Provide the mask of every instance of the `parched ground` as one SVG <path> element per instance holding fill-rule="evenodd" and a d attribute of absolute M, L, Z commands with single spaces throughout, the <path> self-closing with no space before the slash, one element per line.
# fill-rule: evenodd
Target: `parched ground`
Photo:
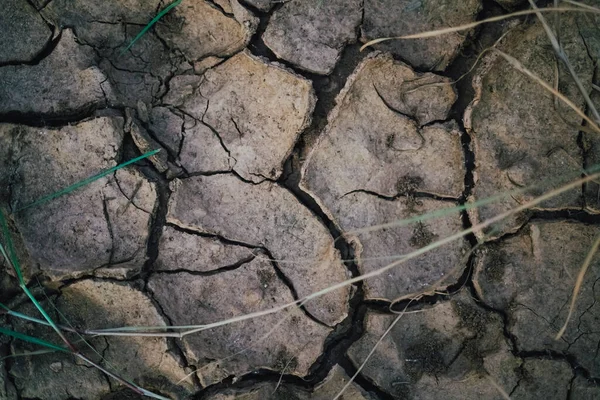
<path fill-rule="evenodd" d="M 431 38 L 385 42 L 360 52 L 360 45 L 372 39 L 459 25 L 527 8 L 526 0 L 183 0 L 127 51 L 126 46 L 168 2 L 161 0 L 4 0 L 0 21 L 0 207 L 7 213 L 24 273 L 32 291 L 53 318 L 76 329 L 205 324 L 284 305 L 348 279 L 374 272 L 407 254 L 536 198 L 565 174 L 579 177 L 582 169 L 600 163 L 600 138 L 581 124 L 583 119 L 493 52 L 486 53 L 473 71 L 468 71 L 484 49 L 493 46 L 515 57 L 587 112 L 591 111 L 565 67 L 557 61 L 541 24 L 532 16 Z M 372 351 L 371 358 L 339 399 L 423 399 L 600 399 L 600 260 L 593 258 L 566 332 L 560 340 L 553 339 L 565 320 L 578 271 L 600 230 L 600 184 L 594 180 L 496 224 L 407 261 L 381 274 L 280 312 L 200 332 L 182 338 L 90 336 L 84 351 L 92 360 L 139 385 L 173 399 L 248 400 L 275 399 L 328 400 L 335 397 Z M 114 379 L 67 354 L 37 353 L 34 345 L 0 335 L 0 400 L 138 399 Z M 600 109 L 600 16 L 581 12 L 547 15 L 586 90 Z M 36 200 L 155 148 L 160 153 L 40 206 L 19 210 Z M 40 317 L 20 292 L 13 272 L 0 262 L 0 301 L 15 311 Z M 1 326 L 59 344 L 52 330 L 0 313 Z M 433 212 L 440 217 L 406 225 L 363 229 Z M 464 212 L 455 208 L 502 193 L 511 193 L 496 202 Z M 393 329 L 371 352 L 392 323 Z"/>

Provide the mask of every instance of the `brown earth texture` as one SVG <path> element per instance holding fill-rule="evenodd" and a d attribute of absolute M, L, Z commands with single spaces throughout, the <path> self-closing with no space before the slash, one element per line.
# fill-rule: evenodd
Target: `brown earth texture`
<path fill-rule="evenodd" d="M 0 208 L 9 221 L 0 241 L 8 252 L 10 235 L 27 288 L 84 358 L 62 350 L 63 342 L 26 296 L 9 261 L 0 260 L 0 400 L 111 400 L 151 398 L 135 392 L 138 386 L 164 399 L 243 400 L 536 399 L 600 399 L 600 258 L 592 256 L 563 336 L 555 338 L 567 317 L 579 271 L 600 233 L 600 179 L 591 179 L 481 229 L 484 221 L 530 202 L 558 185 L 559 178 L 578 179 L 584 169 L 600 163 L 600 136 L 583 117 L 600 108 L 600 1 L 537 1 L 542 10 L 556 5 L 574 10 L 543 15 L 570 65 L 558 59 L 542 22 L 532 13 L 427 38 L 387 41 L 359 50 L 369 40 L 446 28 L 532 8 L 526 0 L 181 0 L 131 46 L 127 45 L 171 2 L 163 0 L 3 0 L 0 16 Z M 157 148 L 159 153 L 98 178 L 74 191 L 29 208 L 34 201 Z M 508 54 L 583 111 L 579 114 L 496 51 Z M 120 327 L 154 327 L 137 334 L 98 334 L 97 330 Z M 268 310 L 280 310 L 224 324 L 218 322 Z M 474 226 L 470 232 L 440 246 L 431 245 Z M 501 196 L 478 207 L 476 201 Z M 355 277 L 354 282 L 326 289 Z"/>

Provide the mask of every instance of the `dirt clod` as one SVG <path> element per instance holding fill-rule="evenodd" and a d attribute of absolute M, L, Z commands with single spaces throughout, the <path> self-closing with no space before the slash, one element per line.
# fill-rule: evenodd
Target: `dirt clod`
<path fill-rule="evenodd" d="M 554 339 L 566 318 L 576 277 L 594 238 L 598 233 L 598 227 L 572 222 L 538 222 L 527 225 L 516 235 L 490 245 L 477 257 L 474 283 L 483 301 L 490 306 L 507 313 L 509 332 L 515 337 L 518 350 L 534 352 L 554 351 L 575 356 L 578 362 L 590 371 L 593 376 L 600 375 L 596 354 L 588 350 L 596 347 L 600 337 L 595 328 L 599 322 L 595 316 L 599 262 L 593 261 L 581 288 L 574 312 L 564 336 L 560 341 Z"/>
<path fill-rule="evenodd" d="M 583 161 L 578 139 L 581 118 L 561 102 L 554 103 L 553 96 L 534 81 L 508 65 L 505 60 L 493 52 L 483 63 L 483 67 L 472 81 L 477 96 L 465 113 L 465 125 L 472 135 L 476 160 L 474 198 L 478 200 L 498 194 L 535 186 L 533 190 L 518 193 L 489 205 L 471 210 L 472 220 L 482 221 L 526 202 L 550 189 L 558 186 L 567 179 L 566 175 L 579 171 Z M 553 52 L 548 42 L 542 25 L 538 22 L 528 26 L 517 27 L 508 35 L 500 46 L 501 50 L 517 58 L 536 75 L 549 82 L 555 80 L 555 68 L 558 67 L 561 92 L 567 94 L 578 107 L 583 106 L 583 100 L 569 74 L 560 63 L 556 64 Z M 588 57 L 585 44 L 578 31 L 577 24 L 586 22 L 574 16 L 561 16 L 561 41 L 571 60 L 575 62 L 577 73 L 586 86 L 590 85 L 594 69 L 592 60 Z M 543 209 L 581 208 L 583 204 L 581 190 L 571 190 L 554 197 L 538 206 Z M 520 213 L 506 219 L 495 227 L 494 237 L 517 230 L 526 221 Z"/>
<path fill-rule="evenodd" d="M 320 74 L 327 74 L 331 73 L 345 45 L 356 40 L 356 29 L 361 21 L 361 2 L 357 0 L 333 0 L 324 2 L 319 0 L 291 0 L 275 11 L 263 36 L 264 43 L 278 56 L 307 71 Z"/>
<path fill-rule="evenodd" d="M 364 19 L 361 29 L 363 42 L 379 38 L 401 36 L 470 23 L 474 21 L 481 7 L 481 0 L 469 0 L 457 2 L 450 0 L 365 0 L 363 5 L 364 9 Z M 441 71 L 445 69 L 458 54 L 465 40 L 465 33 L 459 32 L 426 39 L 389 41 L 375 46 L 376 48 L 389 51 L 419 69 Z"/>
<path fill-rule="evenodd" d="M 7 0 L 3 2 L 4 12 L 0 16 L 0 25 L 3 29 L 3 33 L 0 39 L 0 64 L 11 62 L 31 62 L 44 48 L 51 37 L 52 31 L 44 21 L 37 11 L 33 8 L 29 2 L 20 0 Z"/>
<path fill-rule="evenodd" d="M 171 88 L 164 100 L 166 104 L 178 107 L 199 121 L 184 141 L 181 155 L 184 168 L 195 172 L 231 169 L 229 165 L 245 179 L 257 182 L 266 179 L 277 179 L 281 174 L 284 161 L 291 151 L 299 134 L 310 122 L 315 102 L 314 93 L 310 82 L 275 64 L 269 64 L 245 51 L 240 53 L 201 76 L 183 76 L 172 79 Z"/>
<path fill-rule="evenodd" d="M 72 30 L 63 31 L 58 43 L 53 52 L 34 66 L 20 65 L 11 65 L 0 67 L 0 114 L 4 114 L 9 112 L 27 114 L 34 113 L 48 116 L 72 116 L 87 112 L 92 108 L 108 106 L 113 101 L 114 97 L 111 86 L 107 81 L 105 74 L 94 64 L 94 56 L 92 50 L 77 43 Z"/>
<path fill-rule="evenodd" d="M 346 271 L 334 246 L 333 240 L 324 226 L 286 190 L 271 182 L 258 184 L 246 183 L 231 174 L 220 174 L 211 176 L 190 178 L 174 182 L 172 186 L 173 191 L 167 217 L 168 222 L 185 228 L 216 235 L 252 246 L 266 248 L 274 257 L 284 275 L 288 278 L 301 298 L 347 278 Z M 345 288 L 308 302 L 305 307 L 313 315 L 327 324 L 334 324 L 345 317 L 349 290 Z"/>
<path fill-rule="evenodd" d="M 182 342 L 188 359 L 199 368 L 197 373 L 203 385 L 208 385 L 218 382 L 230 374 L 241 375 L 259 368 L 267 368 L 277 371 L 304 376 L 321 351 L 325 338 L 330 330 L 314 322 L 295 307 L 284 312 L 204 331 L 185 338 Z M 290 291 L 281 281 L 272 281 L 267 291 L 261 277 L 273 271 L 273 267 L 268 261 L 256 259 L 236 269 L 211 276 L 194 276 L 186 273 L 170 274 L 154 274 L 149 281 L 149 287 L 171 321 L 177 325 L 202 324 L 214 322 L 233 316 L 272 308 L 294 301 Z M 291 317 L 296 317 L 293 330 Z M 178 287 L 174 293 L 172 287 Z"/>
<path fill-rule="evenodd" d="M 509 393 L 519 380 L 518 369 L 522 362 L 511 354 L 509 344 L 504 336 L 497 331 L 503 326 L 499 315 L 480 310 L 465 290 L 451 299 L 419 312 L 404 315 L 390 333 L 381 343 L 363 370 L 363 374 L 395 397 L 465 399 L 481 396 L 492 399 L 502 398 L 486 377 L 486 372 Z M 361 364 L 372 347 L 396 316 L 368 312 L 366 318 L 366 334 L 350 348 L 348 354 L 352 362 L 357 366 Z M 485 324 L 473 325 L 471 317 L 476 315 L 485 318 Z"/>
<path fill-rule="evenodd" d="M 156 188 L 135 170 L 130 168 L 118 171 L 89 185 L 39 206 L 26 209 L 17 213 L 15 220 L 32 261 L 45 273 L 57 279 L 92 274 L 101 267 L 107 274 L 113 266 L 130 274 L 140 270 L 146 259 L 146 243 L 149 235 L 150 221 L 156 205 Z M 18 143 L 12 149 L 11 168 L 16 174 L 3 176 L 11 188 L 11 196 L 9 200 L 13 210 L 17 210 L 117 164 L 119 146 L 123 136 L 123 120 L 119 118 L 102 117 L 59 129 L 30 127 L 8 124 L 0 124 L 0 136 L 11 138 L 11 142 Z"/>

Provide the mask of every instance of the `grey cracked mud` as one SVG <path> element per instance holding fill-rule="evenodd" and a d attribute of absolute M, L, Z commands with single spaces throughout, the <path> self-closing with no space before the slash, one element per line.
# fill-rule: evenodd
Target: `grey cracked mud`
<path fill-rule="evenodd" d="M 444 210 L 598 162 L 597 136 L 581 128 L 580 118 L 490 52 L 470 77 L 454 82 L 484 48 L 506 33 L 496 47 L 515 56 L 549 83 L 558 75 L 558 88 L 580 106 L 584 103 L 563 66 L 556 63 L 540 24 L 531 18 L 418 41 L 388 41 L 358 54 L 360 44 L 380 36 L 396 36 L 470 22 L 526 5 L 520 0 L 477 1 L 413 0 L 317 1 L 225 0 L 182 2 L 124 53 L 125 46 L 167 2 L 117 1 L 9 0 L 0 21 L 5 34 L 0 39 L 0 207 L 13 211 L 44 195 L 152 149 L 162 152 L 55 201 L 11 216 L 10 227 L 30 289 L 56 321 L 83 329 L 136 325 L 184 325 L 207 324 L 287 304 L 354 276 L 366 274 L 536 196 L 520 195 L 467 214 L 456 211 L 417 224 L 365 232 L 362 228 Z M 514 398 L 598 398 L 597 336 L 597 261 L 591 264 L 566 333 L 559 342 L 552 339 L 565 319 L 576 273 L 597 233 L 598 182 L 592 182 L 493 228 L 437 249 L 385 273 L 285 311 L 177 338 L 89 337 L 91 359 L 168 398 L 334 399 L 406 303 L 407 311 L 342 397 L 360 400 L 384 398 L 503 398 L 493 382 Z M 16 355 L 39 347 L 0 336 L 0 398 L 14 400 L 25 398 L 117 400 L 131 395 L 121 384 L 65 354 Z M 598 16 L 565 13 L 548 21 L 560 21 L 560 40 L 594 102 L 598 103 Z M 18 294 L 18 285 L 4 261 L 0 261 L 0 302 L 36 318 L 36 310 Z M 0 325 L 58 343 L 53 331 L 1 314 Z"/>

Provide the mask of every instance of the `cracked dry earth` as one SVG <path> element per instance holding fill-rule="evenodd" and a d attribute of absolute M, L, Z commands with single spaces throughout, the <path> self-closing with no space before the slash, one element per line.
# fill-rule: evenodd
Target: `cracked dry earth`
<path fill-rule="evenodd" d="M 585 102 L 565 68 L 556 62 L 541 24 L 529 17 L 429 39 L 387 42 L 359 53 L 360 44 L 380 36 L 394 36 L 467 23 L 525 7 L 524 1 L 376 0 L 185 0 L 162 19 L 127 52 L 121 50 L 167 3 L 159 0 L 4 0 L 0 23 L 0 197 L 2 208 L 13 210 L 149 150 L 161 149 L 160 153 L 41 206 L 12 213 L 10 225 L 25 274 L 35 295 L 57 321 L 79 328 L 205 324 L 289 303 L 349 278 L 374 271 L 407 254 L 528 201 L 544 191 L 518 193 L 469 212 L 447 211 L 439 219 L 364 232 L 363 228 L 446 209 L 549 180 L 600 162 L 600 140 L 592 133 L 580 132 L 581 118 L 491 52 L 467 78 L 454 85 L 483 49 L 495 44 L 550 83 L 558 73 L 558 89 L 585 110 Z M 492 227 L 428 252 L 380 275 L 281 312 L 192 334 L 182 339 L 135 337 L 90 337 L 91 359 L 148 389 L 174 399 L 334 399 L 402 309 L 407 311 L 342 396 L 346 399 L 502 399 L 500 388 L 514 399 L 599 399 L 600 391 L 600 261 L 591 263 L 570 323 L 561 341 L 553 339 L 565 318 L 578 271 L 600 229 L 600 185 L 592 181 Z M 99 371 L 62 353 L 24 354 L 38 349 L 34 345 L 0 336 L 0 399 L 130 399 L 139 398 Z M 560 15 L 559 38 L 591 98 L 600 108 L 600 93 L 591 89 L 600 83 L 600 18 L 579 13 Z M 0 301 L 15 310 L 37 317 L 6 265 L 0 264 Z M 1 325 L 58 344 L 54 332 L 19 319 L 0 315 Z"/>

